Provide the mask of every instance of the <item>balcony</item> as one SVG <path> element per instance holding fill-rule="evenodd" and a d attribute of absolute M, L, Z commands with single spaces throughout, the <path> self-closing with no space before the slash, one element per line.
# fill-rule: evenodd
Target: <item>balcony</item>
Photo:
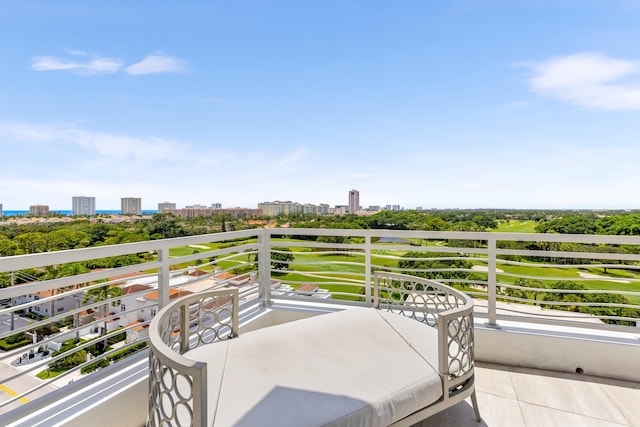
<path fill-rule="evenodd" d="M 181 295 L 232 286 L 238 289 L 240 298 L 240 333 L 329 312 L 338 308 L 372 306 L 373 270 L 440 276 L 439 281 L 461 289 L 474 298 L 478 400 L 485 425 L 640 425 L 634 406 L 640 396 L 640 370 L 636 369 L 640 345 L 637 311 L 640 307 L 640 293 L 634 285 L 640 282 L 640 238 L 623 236 L 549 235 L 495 233 L 417 232 L 382 230 L 258 229 L 69 251 L 0 258 L 0 272 L 16 276 L 15 285 L 0 290 L 4 307 L 0 311 L 0 339 L 25 333 L 32 343 L 0 354 L 0 423 L 4 425 L 111 425 L 115 413 L 132 425 L 144 425 L 148 404 L 148 368 L 146 343 L 149 323 L 157 311 Z M 19 280 L 25 272 L 111 258 L 132 256 L 138 260 L 135 264 L 100 269 L 43 281 Z M 476 425 L 470 404 L 464 402 L 417 425 Z M 70 370 L 58 369 L 52 377 L 52 365 L 84 350 L 85 360 Z M 566 287 L 566 281 L 585 286 Z"/>

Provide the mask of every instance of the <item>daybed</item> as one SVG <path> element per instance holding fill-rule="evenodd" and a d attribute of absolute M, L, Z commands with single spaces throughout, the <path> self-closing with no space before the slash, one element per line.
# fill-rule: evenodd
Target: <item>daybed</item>
<path fill-rule="evenodd" d="M 238 289 L 225 289 L 188 296 L 173 302 L 159 312 L 150 326 L 150 399 L 148 426 L 180 425 L 205 426 L 410 426 L 471 396 L 476 418 L 480 420 L 474 389 L 473 334 L 472 302 L 468 296 L 439 283 L 416 277 L 376 271 L 372 307 L 353 307 L 249 332 L 238 337 Z"/>

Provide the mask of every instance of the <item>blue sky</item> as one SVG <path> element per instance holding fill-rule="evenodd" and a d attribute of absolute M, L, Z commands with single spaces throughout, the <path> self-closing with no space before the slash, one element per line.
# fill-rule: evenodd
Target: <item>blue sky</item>
<path fill-rule="evenodd" d="M 414 208 L 640 208 L 637 186 L 640 177 L 640 2 L 632 0 L 288 1 L 17 1 L 0 0 L 0 140 L 1 146 L 0 200 L 5 209 L 27 209 L 30 204 L 47 204 L 53 209 L 70 209 L 72 195 L 95 195 L 97 209 L 118 209 L 121 197 L 142 197 L 143 209 L 154 209 L 165 200 L 182 206 L 194 204 L 255 207 L 258 202 L 277 199 L 311 203 L 346 204 L 349 189 L 358 188 L 362 206 L 394 204 Z"/>

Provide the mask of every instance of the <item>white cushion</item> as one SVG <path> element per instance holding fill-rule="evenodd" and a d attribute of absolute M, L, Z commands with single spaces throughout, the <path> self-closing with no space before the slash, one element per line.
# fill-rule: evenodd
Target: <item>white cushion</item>
<path fill-rule="evenodd" d="M 253 331 L 234 339 L 203 346 L 186 353 L 186 358 L 207 362 L 209 426 L 276 426 L 280 427 L 343 426 L 386 426 L 438 400 L 442 395 L 442 386 L 437 370 L 437 331 L 426 325 L 393 313 L 386 313 L 370 308 L 353 308 Z"/>

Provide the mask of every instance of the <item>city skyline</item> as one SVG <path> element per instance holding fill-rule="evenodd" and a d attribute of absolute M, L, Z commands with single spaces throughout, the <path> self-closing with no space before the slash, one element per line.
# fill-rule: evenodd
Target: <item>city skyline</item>
<path fill-rule="evenodd" d="M 75 0 L 63 3 L 37 0 L 7 3 L 0 18 L 0 38 L 19 42 L 1 44 L 0 139 L 4 163 L 0 181 L 0 199 L 6 211 L 41 203 L 55 210 L 68 209 L 70 194 L 95 194 L 97 211 L 118 207 L 123 194 L 142 195 L 142 210 L 153 210 L 165 199 L 182 206 L 212 199 L 228 206 L 250 206 L 283 196 L 304 203 L 345 204 L 344 189 L 359 188 L 363 206 L 392 203 L 410 208 L 639 209 L 634 186 L 640 179 L 640 57 L 636 42 L 640 37 L 640 4 L 626 0 L 540 0 L 535 2 L 409 1 L 398 4 L 375 0 L 309 2 L 210 2 L 198 0 L 184 4 L 154 1 L 93 3 Z"/>
<path fill-rule="evenodd" d="M 129 214 L 138 214 L 142 211 L 156 211 L 161 212 L 165 210 L 173 211 L 183 209 L 209 209 L 214 210 L 223 208 L 223 204 L 219 202 L 214 202 L 209 205 L 204 205 L 191 203 L 179 208 L 175 202 L 165 201 L 157 203 L 157 209 L 141 209 L 143 197 L 120 197 L 120 211 Z M 47 211 L 56 212 L 63 212 L 70 211 L 74 215 L 94 215 L 97 211 L 95 207 L 96 203 L 96 196 L 72 196 L 71 209 L 50 209 L 49 205 L 45 204 L 29 205 L 29 211 L 46 208 Z M 301 208 L 313 206 L 320 209 L 322 213 L 327 213 L 327 209 L 331 206 L 325 203 L 302 203 L 295 201 L 286 201 L 276 200 L 272 202 L 261 202 L 255 203 L 259 209 L 271 212 L 274 206 L 281 206 L 277 210 L 277 214 L 288 213 L 289 207 L 283 206 L 294 205 L 299 206 Z M 347 213 L 356 213 L 362 208 L 359 203 L 359 190 L 351 189 L 348 194 L 348 204 L 335 205 L 335 207 L 347 208 Z M 387 209 L 399 210 L 401 205 L 389 205 L 385 205 Z M 27 211 L 23 209 L 10 209 L 6 211 Z M 100 209 L 98 211 L 114 211 L 118 209 Z M 230 208 L 252 208 L 253 206 L 236 207 Z M 373 206 L 379 207 L 379 205 L 371 205 L 365 209 L 369 209 Z M 0 203 L 0 214 L 2 211 L 2 203 Z M 264 209 L 263 205 L 269 206 Z"/>

